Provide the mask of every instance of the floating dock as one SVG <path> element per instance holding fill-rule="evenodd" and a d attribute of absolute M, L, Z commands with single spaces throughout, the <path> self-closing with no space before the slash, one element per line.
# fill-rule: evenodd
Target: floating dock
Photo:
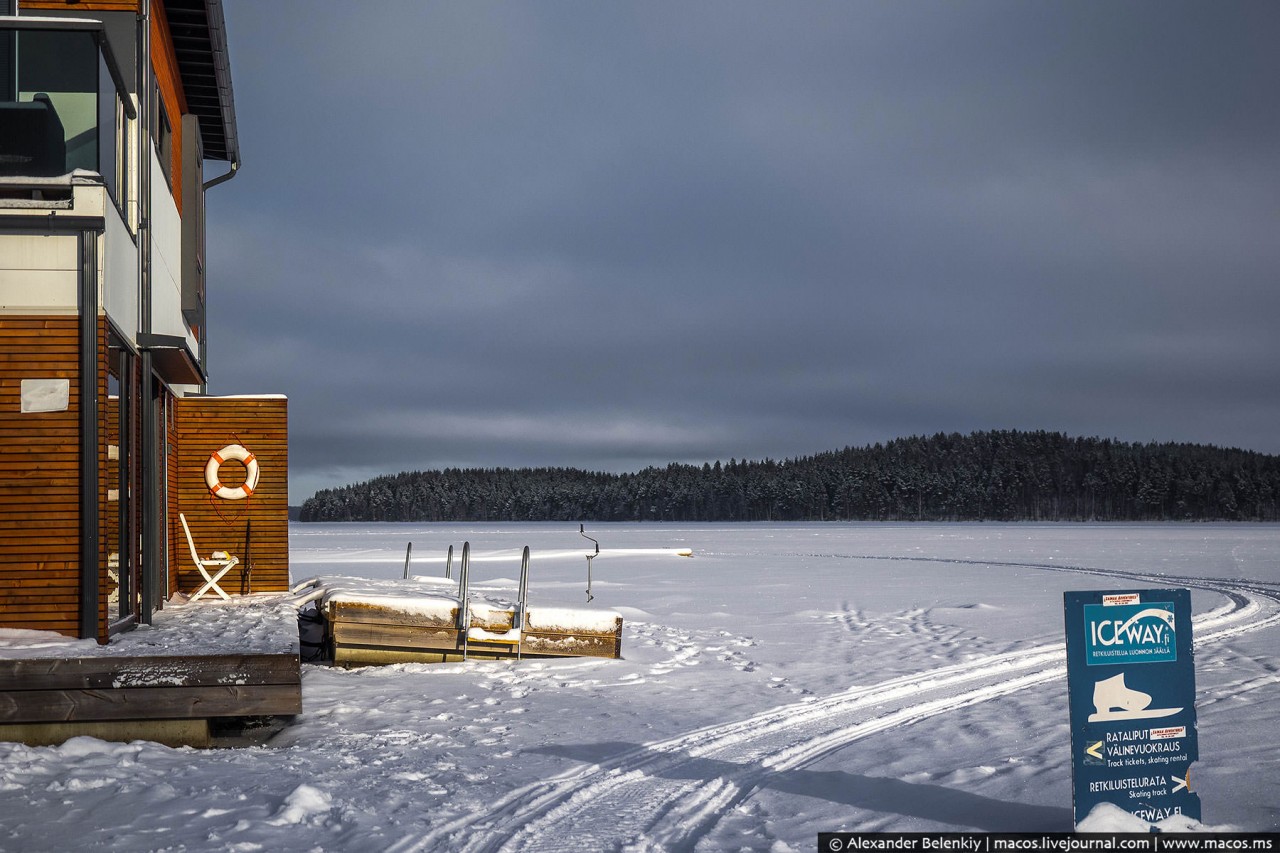
<path fill-rule="evenodd" d="M 325 637 L 335 665 L 350 666 L 412 662 L 440 662 L 472 658 L 483 659 L 578 657 L 620 658 L 623 615 L 610 609 L 506 605 L 470 600 L 460 618 L 462 605 L 453 580 L 420 577 L 398 580 L 336 577 L 311 579 L 296 586 L 293 591 L 305 601 L 315 601 L 325 621 Z"/>

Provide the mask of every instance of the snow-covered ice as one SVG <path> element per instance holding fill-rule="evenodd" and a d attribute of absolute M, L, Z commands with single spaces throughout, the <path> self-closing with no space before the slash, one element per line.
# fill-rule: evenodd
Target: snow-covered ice
<path fill-rule="evenodd" d="M 593 565 L 593 607 L 624 615 L 623 658 L 411 664 L 348 671 L 304 664 L 302 714 L 267 746 L 204 751 L 76 738 L 56 748 L 0 744 L 0 850 L 263 850 L 809 850 L 819 831 L 1071 830 L 1069 741 L 1062 642 L 1062 591 L 1189 585 L 1195 610 L 1201 760 L 1190 773 L 1209 827 L 1280 831 L 1280 527 L 1272 525 L 1114 525 L 888 524 L 598 525 L 588 530 L 605 549 Z M 409 540 L 415 575 L 440 577 L 448 545 L 472 544 L 472 588 L 489 601 L 515 600 L 521 546 L 531 545 L 530 606 L 585 608 L 586 548 L 574 525 L 334 525 L 293 525 L 290 554 L 295 580 L 320 575 L 400 579 Z M 237 617 L 276 604 L 256 599 L 199 605 L 199 616 L 234 636 Z M 48 653 L 50 635 L 0 631 L 0 654 Z M 1146 828 L 1127 815 L 1093 814 L 1089 828 Z M 139 631 L 124 642 L 164 646 L 177 625 Z M 694 549 L 693 560 L 654 550 L 684 547 Z"/>

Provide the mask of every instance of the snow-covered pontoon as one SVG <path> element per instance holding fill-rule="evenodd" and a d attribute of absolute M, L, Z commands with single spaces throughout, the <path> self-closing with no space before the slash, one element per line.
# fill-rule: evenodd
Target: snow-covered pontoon
<path fill-rule="evenodd" d="M 489 659 L 533 657 L 592 657 L 617 658 L 621 656 L 623 615 L 611 609 L 527 605 L 529 548 L 524 549 L 517 603 L 475 599 L 469 585 L 469 544 L 463 544 L 460 578 L 410 577 L 407 568 L 403 580 L 381 580 L 348 577 L 312 578 L 293 587 L 301 606 L 314 601 L 324 624 L 324 641 L 336 665 L 349 666 L 411 662 L 439 662 L 472 658 Z"/>

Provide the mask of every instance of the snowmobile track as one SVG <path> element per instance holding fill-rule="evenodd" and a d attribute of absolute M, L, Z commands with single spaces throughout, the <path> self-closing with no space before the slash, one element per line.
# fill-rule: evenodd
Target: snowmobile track
<path fill-rule="evenodd" d="M 445 848 L 490 853 L 501 851 L 615 850 L 644 851 L 690 850 L 733 808 L 754 796 L 772 773 L 798 769 L 863 738 L 1003 696 L 1065 676 L 1064 647 L 1059 643 L 991 655 L 771 709 L 737 721 L 701 728 L 676 737 L 639 746 L 598 764 L 586 765 L 510 792 L 485 812 L 451 821 L 423 837 L 408 839 L 390 849 L 400 853 Z M 1195 587 L 1223 594 L 1227 603 L 1196 618 L 1197 645 L 1280 624 L 1280 588 L 1243 579 L 1191 578 L 1076 566 L 868 555 L 848 558 L 965 563 L 1061 571 L 1151 583 Z"/>

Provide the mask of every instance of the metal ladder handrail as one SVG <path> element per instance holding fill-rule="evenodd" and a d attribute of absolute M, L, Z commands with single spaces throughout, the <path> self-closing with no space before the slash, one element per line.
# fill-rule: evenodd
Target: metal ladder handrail
<path fill-rule="evenodd" d="M 470 625 L 469 598 L 469 569 L 470 565 L 469 548 L 469 541 L 463 543 L 458 592 L 459 606 L 457 620 L 457 626 L 463 637 L 463 659 L 467 660 L 468 648 L 468 632 Z"/>
<path fill-rule="evenodd" d="M 469 652 L 470 618 L 469 597 L 470 546 L 468 541 L 463 543 L 458 588 L 458 610 L 455 628 L 461 633 L 463 642 L 463 659 L 467 659 Z M 511 630 L 518 632 L 519 638 L 516 642 L 517 660 L 522 657 L 522 641 L 527 615 L 528 584 L 530 557 L 530 549 L 527 545 L 523 547 L 517 602 L 512 614 Z M 449 565 L 452 561 L 452 546 L 449 548 Z"/>
<path fill-rule="evenodd" d="M 512 629 L 520 632 L 516 650 L 518 661 L 522 656 L 522 650 L 523 634 L 525 629 L 530 555 L 530 549 L 527 545 L 523 548 L 518 595 L 518 603 L 512 619 Z"/>

